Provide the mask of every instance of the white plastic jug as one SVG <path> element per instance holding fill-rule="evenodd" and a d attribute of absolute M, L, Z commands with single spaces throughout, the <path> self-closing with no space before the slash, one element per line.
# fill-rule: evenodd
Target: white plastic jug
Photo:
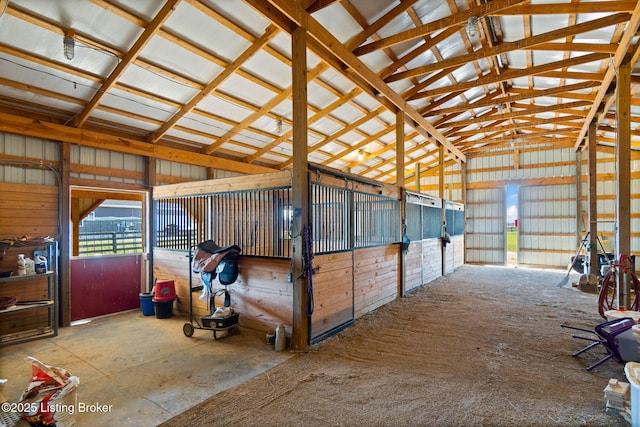
<path fill-rule="evenodd" d="M 17 276 L 21 276 L 26 274 L 25 265 L 25 261 L 24 254 L 18 254 L 17 267 Z"/>
<path fill-rule="evenodd" d="M 276 330 L 275 347 L 275 351 L 282 351 L 285 349 L 286 345 L 286 332 L 283 324 L 281 323 L 277 326 Z"/>
<path fill-rule="evenodd" d="M 35 264 L 34 260 L 28 257 L 24 257 L 24 264 L 25 274 L 27 275 L 31 275 L 35 274 Z"/>
<path fill-rule="evenodd" d="M 38 274 L 42 274 L 47 272 L 47 260 L 46 256 L 38 255 L 35 260 L 35 272 Z"/>

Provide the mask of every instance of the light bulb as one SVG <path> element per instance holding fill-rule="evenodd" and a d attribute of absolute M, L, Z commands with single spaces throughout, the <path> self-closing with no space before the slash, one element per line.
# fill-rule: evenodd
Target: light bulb
<path fill-rule="evenodd" d="M 478 27 L 478 19 L 476 16 L 472 16 L 468 18 L 468 23 L 467 28 L 468 34 L 471 38 L 477 36 L 479 28 Z"/>
<path fill-rule="evenodd" d="M 74 58 L 75 44 L 73 37 L 69 36 L 64 36 L 63 41 L 63 45 L 64 55 L 67 60 L 71 60 Z"/>

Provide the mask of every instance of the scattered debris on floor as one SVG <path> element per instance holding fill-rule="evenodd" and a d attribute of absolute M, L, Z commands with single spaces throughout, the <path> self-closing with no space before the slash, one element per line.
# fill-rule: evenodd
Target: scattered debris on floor
<path fill-rule="evenodd" d="M 612 378 L 608 383 L 604 390 L 604 396 L 606 403 L 606 407 L 608 411 L 612 411 L 618 413 L 629 422 L 631 422 L 630 383 L 620 381 Z"/>
<path fill-rule="evenodd" d="M 75 425 L 75 419 L 77 398 L 76 393 L 80 378 L 72 375 L 64 369 L 47 365 L 32 357 L 28 357 L 32 364 L 32 375 L 29 383 L 16 406 L 16 410 L 31 426 L 57 426 L 61 427 Z"/>

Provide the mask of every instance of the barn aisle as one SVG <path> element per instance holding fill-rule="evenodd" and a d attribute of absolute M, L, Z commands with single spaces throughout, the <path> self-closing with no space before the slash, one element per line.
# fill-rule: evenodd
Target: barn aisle
<path fill-rule="evenodd" d="M 569 355 L 583 346 L 560 323 L 591 327 L 602 321 L 597 312 L 597 295 L 578 291 L 569 284 L 561 289 L 557 285 L 566 276 L 564 271 L 465 265 L 449 276 L 438 279 L 404 299 L 397 300 L 357 320 L 354 326 L 242 384 L 222 392 L 167 422 L 162 426 L 205 425 L 283 426 L 288 425 L 323 426 L 451 425 L 530 426 L 628 426 L 620 415 L 606 411 L 603 390 L 611 377 L 626 381 L 622 365 L 610 361 L 589 373 L 584 369 L 599 359 L 602 352 L 593 351 L 575 359 Z M 571 275 L 572 282 L 578 279 L 577 273 Z"/>

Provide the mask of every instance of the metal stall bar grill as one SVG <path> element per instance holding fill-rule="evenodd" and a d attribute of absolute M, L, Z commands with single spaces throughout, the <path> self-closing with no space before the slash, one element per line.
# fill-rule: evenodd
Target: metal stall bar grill
<path fill-rule="evenodd" d="M 401 225 L 400 212 L 400 205 L 397 199 L 375 194 L 354 192 L 354 206 L 355 248 L 361 248 L 396 243 L 400 241 L 400 229 Z"/>
<path fill-rule="evenodd" d="M 292 252 L 290 235 L 291 221 L 291 188 L 277 188 L 214 193 L 193 196 L 162 198 L 155 201 L 157 215 L 155 235 L 157 247 L 179 250 L 189 250 L 189 240 L 192 245 L 204 240 L 212 239 L 221 247 L 235 244 L 241 247 L 244 255 L 251 255 L 267 257 L 289 258 Z"/>
<path fill-rule="evenodd" d="M 312 201 L 311 213 L 313 237 L 312 236 L 314 253 L 319 254 L 350 250 L 349 237 L 349 199 L 347 189 L 315 183 L 311 185 L 311 203 Z"/>

